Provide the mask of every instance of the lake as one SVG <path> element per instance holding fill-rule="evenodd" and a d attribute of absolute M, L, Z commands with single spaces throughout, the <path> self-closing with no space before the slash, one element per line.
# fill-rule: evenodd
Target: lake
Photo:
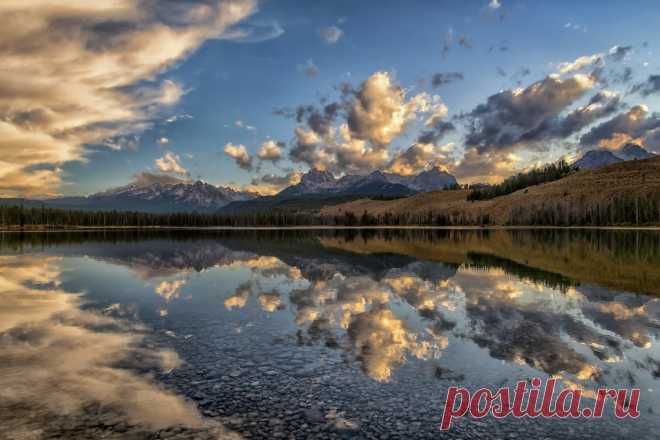
<path fill-rule="evenodd" d="M 0 438 L 496 438 L 658 438 L 660 402 L 660 232 L 637 230 L 539 230 L 382 229 L 378 230 L 102 231 L 0 233 Z M 601 419 L 456 418 L 448 432 L 438 430 L 449 386 L 497 389 L 535 378 L 556 378 L 562 388 L 581 389 L 588 400 L 598 388 L 640 388 L 639 418 L 617 419 L 608 408 Z"/>

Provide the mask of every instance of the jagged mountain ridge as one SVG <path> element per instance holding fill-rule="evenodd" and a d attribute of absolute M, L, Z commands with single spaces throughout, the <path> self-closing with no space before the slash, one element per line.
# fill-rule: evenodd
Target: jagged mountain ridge
<path fill-rule="evenodd" d="M 586 169 L 593 169 L 621 162 L 632 160 L 641 160 L 651 158 L 657 156 L 638 145 L 633 143 L 628 143 L 617 150 L 599 149 L 587 151 L 583 156 L 572 165 L 573 168 Z"/>
<path fill-rule="evenodd" d="M 338 179 L 329 171 L 312 169 L 301 177 L 300 183 L 287 187 L 276 196 L 282 198 L 323 194 L 328 195 L 371 195 L 400 196 L 408 195 L 420 192 L 426 192 L 439 190 L 457 183 L 455 177 L 446 172 L 435 168 L 415 175 L 407 176 L 391 173 L 385 173 L 378 170 L 366 175 L 346 175 Z"/>
<path fill-rule="evenodd" d="M 82 197 L 62 197 L 37 201 L 33 200 L 25 200 L 21 202 L 28 206 L 39 204 L 57 208 L 70 209 L 136 211 L 157 213 L 176 212 L 215 212 L 232 202 L 252 200 L 260 196 L 255 193 L 237 191 L 227 187 L 218 187 L 201 181 L 166 184 L 156 182 L 148 185 L 131 184 Z"/>

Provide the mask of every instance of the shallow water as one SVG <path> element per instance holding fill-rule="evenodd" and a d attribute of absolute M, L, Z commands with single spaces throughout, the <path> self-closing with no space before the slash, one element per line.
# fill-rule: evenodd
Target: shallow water
<path fill-rule="evenodd" d="M 657 342 L 660 324 L 660 231 L 516 230 L 326 230 L 322 231 L 228 231 L 5 233 L 0 236 L 0 438 L 163 438 L 262 437 L 455 438 L 616 438 L 620 437 L 657 438 L 660 355 Z M 449 385 L 498 388 L 533 378 L 558 378 L 563 387 L 581 387 L 587 395 L 600 387 L 641 389 L 639 419 L 617 420 L 608 411 L 603 419 L 459 419 L 448 433 L 437 429 Z"/>

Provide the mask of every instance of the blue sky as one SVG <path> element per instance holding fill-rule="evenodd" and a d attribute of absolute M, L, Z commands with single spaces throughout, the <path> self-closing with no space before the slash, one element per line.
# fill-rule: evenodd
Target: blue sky
<path fill-rule="evenodd" d="M 64 113 L 62 101 L 30 94 L 30 106 L 15 97 L 64 69 L 34 48 L 17 47 L 2 55 L 16 57 L 14 83 L 42 57 L 49 68 L 15 87 L 20 91 L 0 89 L 0 118 L 15 125 L 3 128 L 21 140 L 44 134 L 54 139 L 43 159 L 0 159 L 0 175 L 5 174 L 4 195 L 87 194 L 127 183 L 144 172 L 238 187 L 262 188 L 264 174 L 291 179 L 313 166 L 324 167 L 338 174 L 379 169 L 411 173 L 436 165 L 457 174 L 460 181 L 494 181 L 529 166 L 599 147 L 617 148 L 623 140 L 634 140 L 659 152 L 660 134 L 656 129 L 657 92 L 649 77 L 660 72 L 655 52 L 660 19 L 660 5 L 653 1 L 622 2 L 606 1 L 377 1 L 326 1 L 322 2 L 229 0 L 183 1 L 174 9 L 167 1 L 145 13 L 141 1 L 121 0 L 121 10 L 111 12 L 84 6 L 57 11 L 1 6 L 16 26 L 27 17 L 46 24 L 32 38 L 60 37 L 72 40 L 69 63 L 79 58 L 88 75 L 69 70 L 56 79 L 63 95 L 82 96 L 86 113 L 93 112 L 96 99 L 110 89 L 122 95 L 111 104 L 104 103 L 97 118 L 82 122 Z M 414 99 L 427 100 L 410 112 L 392 139 L 378 140 L 356 118 L 355 106 L 369 79 L 381 71 L 402 108 Z M 303 145 L 315 159 L 292 158 L 291 152 L 301 141 L 294 129 L 312 131 L 306 121 L 275 114 L 276 108 L 293 112 L 301 105 L 323 106 L 333 102 L 340 104 L 340 113 L 331 119 L 332 134 L 320 134 L 315 145 Z M 489 101 L 489 97 L 518 88 L 529 92 L 529 99 L 514 112 L 541 112 L 540 120 L 512 122 L 504 138 L 483 128 L 502 123 L 502 107 L 518 105 L 516 93 Z M 550 129 L 539 135 L 540 125 L 561 125 L 567 114 L 584 105 L 600 91 L 610 109 L 571 130 Z M 432 111 L 425 107 L 430 101 L 447 107 L 438 118 L 455 128 L 420 147 L 419 138 Z M 585 133 L 643 103 L 645 126 L 605 127 L 586 140 Z M 123 66 L 92 66 L 88 60 L 103 57 L 104 45 L 140 74 L 130 75 Z M 280 160 L 259 160 L 256 155 L 267 140 L 278 142 Z M 147 35 L 157 47 L 138 47 L 125 41 L 143 41 L 134 24 L 147 22 Z M 459 73 L 462 78 L 436 88 L 431 84 L 434 74 Z M 34 114 L 55 114 L 66 122 L 40 127 Z M 244 148 L 244 167 L 225 152 L 227 144 Z M 61 17 L 80 23 L 81 34 L 57 26 Z M 568 100 L 548 105 L 548 98 L 577 86 Z M 544 96 L 536 96 L 532 85 L 549 77 L 558 78 L 543 84 Z M 593 57 L 586 65 L 562 68 L 580 57 Z M 137 115 L 119 115 L 123 105 L 136 109 Z M 175 33 L 168 39 L 157 33 L 164 25 Z M 75 82 L 87 85 L 92 79 L 95 85 L 82 94 Z M 351 83 L 351 90 L 343 94 L 338 90 L 341 83 Z M 233 2 L 238 11 L 226 12 L 225 4 Z M 21 147 L 15 141 L 4 146 L 15 151 Z M 349 138 L 341 138 L 341 125 L 346 125 Z M 98 30 L 116 26 L 113 36 Z M 593 79 L 569 83 L 577 75 Z M 490 101 L 491 105 L 481 113 L 474 110 Z M 98 27 L 83 25 L 91 16 Z M 167 84 L 172 85 L 172 96 L 166 95 Z M 623 47 L 619 57 L 610 50 Z M 108 75 L 99 80 L 101 67 Z M 124 32 L 125 40 L 114 40 Z M 361 115 L 369 120 L 369 109 Z M 107 80 L 114 75 L 123 81 Z"/>

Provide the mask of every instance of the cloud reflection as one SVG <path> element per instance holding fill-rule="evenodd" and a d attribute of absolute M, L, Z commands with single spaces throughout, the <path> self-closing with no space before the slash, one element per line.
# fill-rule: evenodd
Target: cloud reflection
<path fill-rule="evenodd" d="M 133 372 L 137 368 L 143 371 L 158 369 L 167 372 L 179 366 L 181 362 L 173 351 L 145 349 L 141 343 L 144 333 L 139 326 L 108 315 L 115 315 L 119 307 L 108 306 L 105 314 L 81 309 L 82 299 L 80 295 L 66 292 L 60 288 L 59 258 L 25 255 L 0 257 L 0 408 L 0 413 L 10 415 L 12 420 L 19 420 L 32 425 L 20 428 L 15 426 L 8 428 L 15 433 L 24 430 L 47 430 L 49 421 L 58 416 L 80 417 L 91 404 L 98 404 L 111 424 L 124 420 L 129 424 L 155 430 L 175 425 L 221 430 L 221 426 L 213 426 L 202 418 L 192 404 L 159 386 L 149 378 Z"/>

